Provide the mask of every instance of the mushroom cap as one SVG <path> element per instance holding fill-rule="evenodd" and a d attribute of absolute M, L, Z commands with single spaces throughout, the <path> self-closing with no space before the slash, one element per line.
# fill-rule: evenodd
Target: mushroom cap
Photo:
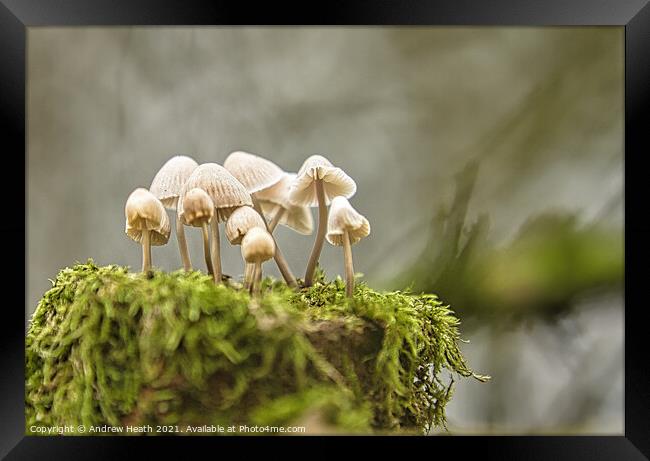
<path fill-rule="evenodd" d="M 310 209 L 311 208 L 292 205 L 284 210 L 286 210 L 278 223 L 290 228 L 296 232 L 303 235 L 312 235 L 314 227 L 312 215 Z M 260 206 L 263 213 L 271 219 L 276 206 L 273 202 L 260 201 Z"/>
<path fill-rule="evenodd" d="M 318 155 L 312 155 L 304 162 L 297 175 L 290 192 L 290 200 L 292 204 L 300 206 L 318 206 L 316 190 L 312 186 L 316 179 L 322 179 L 325 193 L 325 197 L 326 205 L 330 203 L 333 197 L 342 196 L 349 198 L 355 194 L 356 190 L 356 184 L 353 179 L 346 174 L 342 169 L 334 166 L 325 157 Z"/>
<path fill-rule="evenodd" d="M 178 215 L 184 224 L 196 227 L 200 227 L 210 222 L 215 212 L 214 204 L 211 198 L 203 189 L 197 188 L 193 188 L 183 195 L 183 213 Z"/>
<path fill-rule="evenodd" d="M 167 244 L 170 234 L 170 222 L 162 202 L 146 189 L 142 188 L 136 188 L 129 196 L 126 202 L 125 209 L 125 215 L 126 219 L 125 232 L 129 237 L 141 244 L 143 231 L 147 230 L 151 231 L 150 236 L 150 243 L 157 246 Z"/>
<path fill-rule="evenodd" d="M 225 227 L 226 235 L 230 243 L 234 245 L 241 244 L 242 239 L 252 228 L 257 227 L 264 229 L 266 229 L 266 225 L 259 213 L 249 206 L 245 206 L 236 209 L 230 216 L 227 221 Z"/>
<path fill-rule="evenodd" d="M 252 194 L 272 186 L 282 179 L 284 171 L 273 162 L 257 155 L 241 151 L 234 151 L 225 160 L 223 165 L 238 181 L 244 185 L 248 192 Z"/>
<path fill-rule="evenodd" d="M 275 245 L 273 237 L 265 229 L 258 227 L 252 227 L 243 238 L 241 244 L 241 251 L 243 259 L 248 263 L 254 263 L 267 261 L 273 257 L 275 253 Z"/>
<path fill-rule="evenodd" d="M 285 173 L 282 179 L 274 185 L 255 194 L 256 198 L 259 202 L 263 213 L 268 216 L 272 214 L 277 205 L 281 206 L 286 210 L 278 224 L 286 226 L 303 235 L 310 235 L 313 231 L 313 220 L 311 212 L 308 207 L 299 206 L 291 204 L 289 197 L 290 189 L 297 175 L 294 173 Z"/>
<path fill-rule="evenodd" d="M 287 209 L 291 204 L 289 200 L 289 193 L 293 182 L 294 182 L 297 175 L 293 173 L 284 172 L 280 180 L 271 186 L 256 193 L 255 197 L 258 201 L 271 203 L 275 205 L 280 205 Z"/>
<path fill-rule="evenodd" d="M 329 212 L 328 223 L 328 228 L 326 238 L 332 245 L 343 246 L 343 239 L 344 231 L 347 230 L 350 238 L 350 243 L 354 244 L 369 235 L 370 231 L 370 226 L 367 219 L 353 208 L 345 197 L 339 196 L 333 199 Z"/>
<path fill-rule="evenodd" d="M 184 155 L 179 155 L 171 158 L 162 166 L 153 179 L 150 188 L 150 192 L 160 200 L 167 209 L 175 209 L 185 183 L 193 171 L 198 167 L 198 163 L 193 159 Z"/>
<path fill-rule="evenodd" d="M 186 182 L 184 187 L 182 196 L 188 191 L 194 188 L 199 188 L 204 190 L 210 197 L 215 207 L 216 211 L 215 215 L 220 223 L 225 221 L 236 208 L 247 205 L 252 207 L 252 200 L 250 194 L 246 191 L 245 187 L 222 166 L 215 163 L 206 163 L 198 166 L 192 173 Z M 180 200 L 178 208 L 178 213 L 183 214 L 183 204 Z"/>

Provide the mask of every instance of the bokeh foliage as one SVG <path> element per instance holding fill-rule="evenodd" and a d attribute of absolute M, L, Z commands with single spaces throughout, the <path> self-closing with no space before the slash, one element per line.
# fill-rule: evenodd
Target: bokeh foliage
<path fill-rule="evenodd" d="M 565 211 L 550 211 L 537 214 L 527 219 L 512 238 L 504 243 L 496 244 L 490 238 L 490 217 L 482 213 L 473 222 L 467 223 L 467 212 L 479 170 L 479 162 L 469 162 L 456 176 L 456 188 L 452 204 L 439 206 L 428 224 L 428 242 L 416 262 L 400 276 L 398 283 L 413 283 L 413 290 L 432 291 L 438 293 L 444 301 L 452 303 L 462 315 L 503 324 L 539 319 L 554 320 L 571 310 L 582 296 L 620 290 L 623 278 L 623 248 L 621 231 L 594 222 L 586 225 L 579 222 L 576 214 Z"/>

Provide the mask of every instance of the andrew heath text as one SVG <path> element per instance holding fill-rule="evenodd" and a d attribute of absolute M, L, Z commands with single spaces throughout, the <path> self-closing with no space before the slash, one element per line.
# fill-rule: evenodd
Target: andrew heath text
<path fill-rule="evenodd" d="M 91 435 L 100 434 L 145 434 L 149 433 L 166 434 L 182 433 L 185 434 L 200 434 L 211 433 L 218 434 L 249 433 L 253 434 L 257 433 L 261 434 L 268 433 L 305 433 L 307 429 L 303 426 L 262 426 L 230 425 L 226 426 L 220 425 L 204 425 L 200 426 L 178 425 L 159 425 L 153 426 L 149 425 L 135 426 L 112 426 L 108 425 L 92 426 L 79 425 L 61 426 L 42 426 L 32 425 L 29 432 L 41 435 L 60 435 L 87 434 Z"/>

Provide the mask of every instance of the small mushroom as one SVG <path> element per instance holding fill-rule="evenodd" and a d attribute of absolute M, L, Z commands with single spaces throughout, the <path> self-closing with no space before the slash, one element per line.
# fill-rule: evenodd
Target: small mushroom
<path fill-rule="evenodd" d="M 212 237 L 211 250 L 213 265 L 213 274 L 215 283 L 220 283 L 222 279 L 219 232 L 218 223 L 227 220 L 234 210 L 242 206 L 252 206 L 252 201 L 250 195 L 242 184 L 235 178 L 222 166 L 214 163 L 207 163 L 198 166 L 192 173 L 185 184 L 182 195 L 194 188 L 203 189 L 210 197 L 215 207 L 215 213 L 211 223 Z M 179 213 L 184 213 L 183 209 L 179 208 Z"/>
<path fill-rule="evenodd" d="M 263 211 L 257 197 L 266 190 L 273 187 L 284 178 L 285 173 L 281 168 L 271 161 L 257 155 L 241 151 L 235 151 L 230 154 L 224 162 L 224 166 L 239 182 L 243 184 L 251 195 L 254 209 L 263 217 Z M 287 284 L 292 287 L 297 287 L 296 279 L 276 242 L 276 249 L 274 258 L 278 267 Z M 247 273 L 250 272 L 250 265 L 247 269 Z M 269 232 L 273 232 L 269 227 Z"/>
<path fill-rule="evenodd" d="M 198 164 L 194 159 L 186 156 L 179 155 L 171 158 L 162 166 L 153 179 L 150 188 L 150 192 L 159 199 L 166 208 L 176 210 L 181 192 L 185 183 Z M 177 213 L 176 220 L 176 233 L 182 262 L 185 270 L 190 271 L 192 267 L 184 231 L 184 227 Z"/>
<path fill-rule="evenodd" d="M 261 269 L 261 263 L 272 258 L 275 252 L 275 244 L 271 235 L 265 229 L 258 227 L 253 227 L 243 237 L 241 243 L 241 250 L 243 259 L 248 263 L 253 263 L 255 268 L 251 288 L 251 294 L 259 295 L 260 291 Z"/>
<path fill-rule="evenodd" d="M 255 227 L 266 229 L 266 224 L 264 220 L 252 207 L 245 206 L 239 208 L 233 212 L 226 222 L 226 235 L 230 243 L 234 245 L 240 245 L 243 238 L 249 230 Z M 245 287 L 249 287 L 252 279 L 254 266 L 251 264 L 247 264 L 244 280 Z"/>
<path fill-rule="evenodd" d="M 345 197 L 339 196 L 334 198 L 331 204 L 328 222 L 328 229 L 326 238 L 330 244 L 337 246 L 343 246 L 344 252 L 344 260 L 346 280 L 346 293 L 348 297 L 352 297 L 354 289 L 354 272 L 351 245 L 368 236 L 370 232 L 370 226 L 368 220 L 354 209 Z"/>
<path fill-rule="evenodd" d="M 269 232 L 273 233 L 278 224 L 288 227 L 298 233 L 304 235 L 311 235 L 313 232 L 313 221 L 311 212 L 309 207 L 293 205 L 289 199 L 289 195 L 291 187 L 297 175 L 294 173 L 285 173 L 281 181 L 272 186 L 255 194 L 257 199 L 264 214 L 270 219 L 268 223 Z"/>
<path fill-rule="evenodd" d="M 125 233 L 132 239 L 137 242 L 142 244 L 143 252 L 143 259 L 142 272 L 146 272 L 150 270 L 151 266 L 151 245 L 159 246 L 167 243 L 170 235 L 170 225 L 168 216 L 162 203 L 154 195 L 144 188 L 138 188 L 131 193 L 126 202 L 125 209 L 126 224 L 125 229 Z"/>
<path fill-rule="evenodd" d="M 201 227 L 203 240 L 205 262 L 209 273 L 214 274 L 212 258 L 209 243 L 209 231 L 208 226 L 214 215 L 215 209 L 213 201 L 210 197 L 203 189 L 193 188 L 184 195 L 182 201 L 182 213 L 179 214 L 180 219 L 187 225 L 195 227 Z"/>
<path fill-rule="evenodd" d="M 315 271 L 325 238 L 327 221 L 327 206 L 333 197 L 342 196 L 349 198 L 356 192 L 356 183 L 341 169 L 332 165 L 325 157 L 318 155 L 311 155 L 302 165 L 292 185 L 290 193 L 290 200 L 294 205 L 303 206 L 318 206 L 319 210 L 318 228 L 316 237 L 306 270 L 304 284 L 308 287 L 312 285 Z"/>

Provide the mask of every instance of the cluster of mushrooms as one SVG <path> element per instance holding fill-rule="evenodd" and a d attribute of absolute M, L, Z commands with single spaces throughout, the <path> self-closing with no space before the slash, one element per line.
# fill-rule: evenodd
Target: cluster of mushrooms
<path fill-rule="evenodd" d="M 224 222 L 227 239 L 232 245 L 240 245 L 245 264 L 244 285 L 252 294 L 259 295 L 262 275 L 262 263 L 273 258 L 288 286 L 296 288 L 298 283 L 272 234 L 279 223 L 303 235 L 309 235 L 314 231 L 310 207 L 318 207 L 318 228 L 313 248 L 305 270 L 304 287 L 311 287 L 325 238 L 334 246 L 343 246 L 347 296 L 351 297 L 354 289 L 354 274 L 351 246 L 371 233 L 368 220 L 354 209 L 347 200 L 356 193 L 356 183 L 340 168 L 334 166 L 323 156 L 313 155 L 305 161 L 297 174 L 286 172 L 274 163 L 257 155 L 240 151 L 229 154 L 222 166 L 215 163 L 199 164 L 188 156 L 176 156 L 167 161 L 154 177 L 149 189 L 138 188 L 131 193 L 125 205 L 126 235 L 142 245 L 143 257 L 142 272 L 151 270 L 151 246 L 167 244 L 172 229 L 166 209 L 176 210 L 176 232 L 181 260 L 186 271 L 193 270 L 186 241 L 184 226 L 200 227 L 202 231 L 205 261 L 208 273 L 212 275 L 215 283 L 221 283 L 223 279 L 221 263 L 219 223 Z"/>

